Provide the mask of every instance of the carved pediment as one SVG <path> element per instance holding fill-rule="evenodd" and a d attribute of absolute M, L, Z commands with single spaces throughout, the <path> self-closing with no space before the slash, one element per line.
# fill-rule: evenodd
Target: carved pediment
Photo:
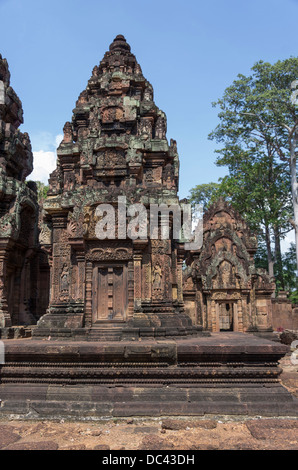
<path fill-rule="evenodd" d="M 87 252 L 86 256 L 86 260 L 91 261 L 107 261 L 114 260 L 118 261 L 123 260 L 128 260 L 132 259 L 132 249 L 121 247 L 108 246 L 105 248 L 94 248 Z"/>
<path fill-rule="evenodd" d="M 123 119 L 124 113 L 123 108 L 118 106 L 109 106 L 111 107 L 104 108 L 102 112 L 102 122 L 105 123 L 110 123 L 115 121 L 119 121 Z"/>
<path fill-rule="evenodd" d="M 126 161 L 125 154 L 124 150 L 116 149 L 109 149 L 98 152 L 96 156 L 96 169 L 103 169 L 119 167 L 125 167 L 126 165 Z"/>

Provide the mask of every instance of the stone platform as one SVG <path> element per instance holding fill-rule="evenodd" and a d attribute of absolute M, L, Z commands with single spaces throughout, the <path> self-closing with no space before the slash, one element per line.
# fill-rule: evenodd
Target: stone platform
<path fill-rule="evenodd" d="M 166 416 L 220 414 L 276 416 L 298 416 L 298 401 L 279 382 L 281 370 L 277 362 L 289 351 L 286 346 L 248 334 L 238 333 L 213 333 L 208 337 L 177 339 L 144 339 L 137 341 L 116 341 L 104 342 L 21 339 L 17 340 L 4 340 L 5 350 L 5 364 L 0 366 L 0 416 L 11 416 L 32 419 L 57 418 L 94 419 L 131 416 Z"/>

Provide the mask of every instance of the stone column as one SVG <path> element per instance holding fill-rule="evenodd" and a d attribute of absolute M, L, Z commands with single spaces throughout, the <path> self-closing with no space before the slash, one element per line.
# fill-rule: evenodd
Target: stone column
<path fill-rule="evenodd" d="M 26 323 L 27 318 L 28 316 L 28 290 L 27 286 L 28 280 L 30 277 L 28 270 L 29 270 L 29 260 L 30 259 L 26 258 L 21 271 L 20 287 L 19 306 L 18 319 L 17 321 L 21 323 Z"/>
<path fill-rule="evenodd" d="M 148 240 L 140 240 L 138 239 L 133 241 L 133 258 L 134 280 L 134 312 L 141 312 L 142 308 L 141 309 L 142 300 L 144 296 L 144 292 L 142 292 L 142 265 L 143 253 L 145 248 L 148 244 Z"/>
<path fill-rule="evenodd" d="M 172 297 L 173 302 L 177 302 L 178 300 L 178 289 L 177 270 L 177 249 L 174 249 L 171 255 L 171 269 Z"/>
<path fill-rule="evenodd" d="M 211 314 L 212 328 L 212 332 L 216 332 L 220 330 L 218 330 L 217 320 L 216 303 L 214 300 L 211 300 Z"/>
<path fill-rule="evenodd" d="M 70 282 L 70 254 L 71 250 L 66 230 L 67 222 L 67 216 L 63 214 L 55 214 L 52 219 L 53 227 L 53 250 L 52 254 L 53 258 L 52 264 L 51 285 L 51 296 L 50 305 L 59 303 L 60 305 L 61 301 L 66 302 L 70 295 L 69 286 L 68 288 L 68 292 L 62 292 L 61 285 L 61 278 L 64 268 L 68 268 L 69 274 L 69 284 Z"/>
<path fill-rule="evenodd" d="M 201 291 L 197 290 L 195 294 L 196 314 L 196 325 L 201 326 L 204 328 L 206 328 L 206 326 L 204 320 L 204 310 L 203 299 L 203 295 Z"/>
<path fill-rule="evenodd" d="M 47 307 L 48 309 L 52 298 L 53 286 L 53 263 L 52 246 L 46 246 L 48 247 L 43 247 L 48 254 L 49 273 L 49 292 L 48 303 Z"/>
<path fill-rule="evenodd" d="M 234 330 L 236 331 L 243 332 L 243 320 L 242 305 L 242 301 L 240 298 L 237 303 L 237 310 L 238 326 L 238 330 Z"/>
<path fill-rule="evenodd" d="M 134 310 L 136 311 L 140 311 L 141 307 L 142 299 L 142 271 L 141 267 L 142 259 L 142 255 L 143 254 L 138 251 L 136 252 L 135 252 L 133 256 L 134 264 Z"/>
<path fill-rule="evenodd" d="M 220 331 L 219 324 L 219 303 L 214 300 L 211 300 L 211 310 L 212 326 L 212 330 L 213 332 L 217 332 Z"/>
<path fill-rule="evenodd" d="M 80 300 L 84 300 L 85 294 L 84 285 L 85 287 L 85 256 L 84 252 L 79 252 L 77 253 L 78 271 L 78 293 L 77 298 Z"/>
<path fill-rule="evenodd" d="M 257 329 L 257 318 L 256 303 L 256 299 L 255 284 L 254 282 L 253 287 L 250 292 L 250 315 L 251 325 L 253 329 Z"/>
<path fill-rule="evenodd" d="M 12 325 L 11 318 L 8 308 L 7 294 L 6 281 L 6 270 L 8 254 L 6 250 L 0 250 L 0 327 L 8 327 Z"/>
<path fill-rule="evenodd" d="M 147 301 L 147 302 L 151 301 L 152 295 L 151 288 L 152 290 L 152 284 L 151 263 L 151 258 L 149 253 L 145 253 L 143 256 L 142 274 L 143 280 L 142 284 L 143 284 L 142 292 L 143 292 L 142 296 L 143 300 Z"/>
<path fill-rule="evenodd" d="M 184 257 L 184 251 L 178 249 L 177 254 L 177 299 L 179 303 L 183 303 L 183 271 L 182 269 Z"/>
<path fill-rule="evenodd" d="M 91 327 L 92 323 L 92 281 L 93 267 L 92 262 L 87 262 L 86 267 L 86 276 L 85 303 L 85 326 L 87 327 Z"/>
<path fill-rule="evenodd" d="M 128 262 L 128 318 L 132 318 L 134 314 L 134 265 L 133 260 L 132 260 Z"/>

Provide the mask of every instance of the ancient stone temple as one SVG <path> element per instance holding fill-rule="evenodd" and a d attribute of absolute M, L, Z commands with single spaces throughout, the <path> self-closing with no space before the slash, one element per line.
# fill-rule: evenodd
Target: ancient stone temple
<path fill-rule="evenodd" d="M 50 187 L 47 198 L 38 213 L 35 193 L 25 181 L 32 168 L 32 156 L 28 137 L 17 130 L 21 120 L 21 105 L 10 88 L 6 62 L 0 62 L 1 161 L 0 276 L 0 320 L 6 326 L 15 318 L 33 323 L 42 315 L 33 329 L 33 338 L 0 340 L 0 384 L 1 416 L 35 419 L 62 418 L 96 419 L 133 416 L 241 415 L 296 416 L 298 412 L 297 400 L 278 382 L 281 371 L 278 362 L 287 352 L 287 346 L 245 332 L 271 330 L 270 296 L 274 286 L 265 273 L 256 270 L 253 263 L 256 244 L 244 223 L 230 207 L 220 202 L 205 215 L 203 248 L 185 246 L 185 227 L 177 229 L 178 155 L 175 141 L 166 140 L 166 115 L 154 104 L 152 87 L 145 78 L 124 37 L 119 35 L 115 39 L 79 97 L 71 121 L 64 125 L 64 138 L 58 149 L 57 167 L 50 177 Z M 151 227 L 151 210 L 162 205 L 173 210 L 155 212 Z M 187 261 L 183 298 L 183 259 Z M 36 241 L 38 219 L 39 223 L 39 247 Z M 45 314 L 48 289 L 50 293 L 49 303 Z M 148 233 L 148 215 L 150 211 L 150 229 Z"/>
<path fill-rule="evenodd" d="M 271 297 L 275 289 L 274 279 L 270 279 L 265 270 L 255 268 L 254 258 L 257 248 L 256 236 L 252 235 L 245 222 L 235 210 L 223 200 L 219 199 L 204 215 L 203 230 L 203 245 L 200 251 L 189 253 L 187 259 L 187 268 L 184 274 L 184 298 L 186 305 L 186 310 L 195 323 L 210 331 L 272 332 L 272 306 Z"/>
<path fill-rule="evenodd" d="M 26 177 L 30 174 L 33 168 L 33 158 L 30 141 L 28 134 L 20 132 L 18 128 L 23 122 L 23 112 L 20 100 L 10 85 L 10 74 L 6 60 L 0 54 L 0 328 L 6 328 L 12 325 L 32 324 L 36 323 L 38 280 L 37 272 L 38 268 L 38 259 L 36 255 L 38 250 L 38 210 L 36 186 L 33 182 L 25 182 Z"/>
<path fill-rule="evenodd" d="M 50 188 L 44 208 L 46 214 L 41 230 L 40 241 L 45 250 L 50 253 L 51 271 L 51 294 L 48 312 L 39 322 L 34 335 L 83 336 L 99 337 L 99 328 L 112 328 L 109 334 L 117 337 L 125 327 L 125 334 L 140 335 L 185 334 L 191 327 L 191 321 L 183 310 L 182 279 L 182 263 L 184 254 L 180 244 L 171 238 L 171 225 L 167 239 L 149 238 L 149 232 L 142 237 L 138 231 L 135 236 L 129 236 L 134 214 L 128 208 L 135 204 L 143 204 L 148 218 L 138 230 L 149 228 L 149 208 L 151 204 L 172 206 L 179 205 L 177 194 L 178 189 L 179 165 L 176 142 L 172 140 L 169 145 L 166 136 L 166 116 L 154 103 L 152 86 L 144 77 L 140 66 L 123 36 L 119 35 L 115 39 L 99 65 L 94 68 L 86 89 L 80 94 L 73 113 L 72 122 L 67 122 L 64 127 L 64 138 L 57 151 L 58 158 L 56 170 L 50 176 Z M 100 220 L 97 207 L 108 204 L 112 212 L 111 224 L 116 223 L 116 229 L 111 225 L 106 237 L 99 237 L 97 230 Z M 160 216 L 158 232 L 166 221 L 164 216 Z"/>

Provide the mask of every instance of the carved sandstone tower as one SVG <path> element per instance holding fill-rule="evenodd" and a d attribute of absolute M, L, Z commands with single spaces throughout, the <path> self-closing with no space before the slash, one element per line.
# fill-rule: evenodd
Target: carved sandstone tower
<path fill-rule="evenodd" d="M 51 254 L 51 295 L 48 313 L 39 321 L 35 335 L 79 336 L 91 339 L 100 337 L 100 330 L 109 331 L 109 336 L 121 338 L 125 329 L 125 337 L 143 335 L 184 334 L 192 330 L 190 318 L 183 312 L 182 277 L 183 249 L 170 235 L 167 239 L 151 238 L 147 235 L 139 238 L 123 235 L 133 218 L 131 212 L 119 213 L 119 200 L 125 209 L 133 204 L 142 204 L 146 209 L 148 217 L 150 204 L 179 205 L 177 193 L 178 187 L 179 165 L 176 142 L 172 140 L 169 146 L 166 136 L 166 116 L 154 103 L 152 86 L 143 76 L 140 66 L 123 36 L 119 35 L 115 39 L 99 65 L 95 67 L 86 89 L 80 94 L 73 113 L 72 122 L 67 122 L 64 127 L 64 138 L 57 152 L 58 157 L 56 170 L 50 175 L 50 190 L 44 206 L 47 215 L 42 228 L 42 244 Z M 104 204 L 112 206 L 111 222 L 116 222 L 116 230 L 111 229 L 106 239 L 98 239 L 97 227 L 101 220 L 98 216 L 97 207 Z M 166 220 L 162 215 L 159 221 L 159 233 Z"/>
<path fill-rule="evenodd" d="M 19 127 L 23 122 L 23 115 L 22 104 L 15 92 L 10 85 L 10 74 L 6 60 L 0 54 L 0 328 L 4 329 L 13 325 L 36 324 L 35 318 L 37 295 L 37 232 L 38 208 L 35 183 L 25 183 L 26 177 L 33 171 L 33 157 L 28 134 L 20 132 Z"/>

